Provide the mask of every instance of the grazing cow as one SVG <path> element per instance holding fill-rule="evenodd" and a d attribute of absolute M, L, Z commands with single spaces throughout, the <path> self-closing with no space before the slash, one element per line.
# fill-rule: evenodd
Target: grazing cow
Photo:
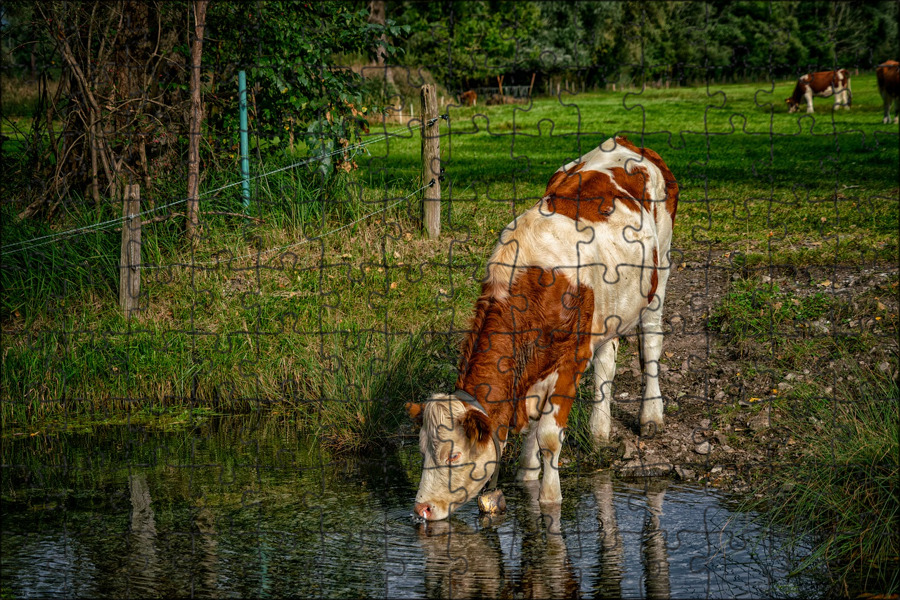
<path fill-rule="evenodd" d="M 893 122 L 898 123 L 900 108 L 900 65 L 897 61 L 889 60 L 877 66 L 876 73 L 879 91 L 883 100 L 884 106 L 884 114 L 883 123 L 887 124 L 891 123 L 890 114 L 891 105 L 893 102 L 895 115 Z"/>
<path fill-rule="evenodd" d="M 460 94 L 460 101 L 463 105 L 468 106 L 477 106 L 477 93 L 471 89 Z"/>
<path fill-rule="evenodd" d="M 663 160 L 652 150 L 637 147 L 623 137 L 616 137 L 559 170 L 551 178 L 543 198 L 504 229 L 490 259 L 470 331 L 464 342 L 455 393 L 436 395 L 423 404 L 407 404 L 411 417 L 421 417 L 420 448 L 424 456 L 424 469 L 416 499 L 415 514 L 429 520 L 442 520 L 479 491 L 495 472 L 510 430 L 527 433 L 520 460 L 519 480 L 538 480 L 543 462 L 539 501 L 552 504 L 561 502 L 558 463 L 565 424 L 582 374 L 593 359 L 596 397 L 589 426 L 596 443 L 609 440 L 611 395 L 619 337 L 639 324 L 645 382 L 640 416 L 641 434 L 651 434 L 663 427 L 663 402 L 659 385 L 659 359 L 662 347 L 662 310 L 669 269 L 669 251 L 678 197 L 678 184 Z"/>
<path fill-rule="evenodd" d="M 786 99 L 791 114 L 799 109 L 800 102 L 805 99 L 807 106 L 807 113 L 813 113 L 813 97 L 830 97 L 834 95 L 835 100 L 834 105 L 835 110 L 842 105 L 848 110 L 852 103 L 849 72 L 845 69 L 834 71 L 826 71 L 807 74 L 800 77 L 794 89 L 792 96 Z"/>

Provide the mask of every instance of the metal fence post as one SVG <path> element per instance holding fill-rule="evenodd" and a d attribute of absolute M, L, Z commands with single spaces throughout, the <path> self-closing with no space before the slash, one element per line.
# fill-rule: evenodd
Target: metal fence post
<path fill-rule="evenodd" d="M 244 210 L 249 209 L 250 199 L 249 172 L 249 153 L 248 130 L 248 111 L 246 81 L 246 76 L 245 71 L 239 71 L 238 77 L 239 81 L 240 145 L 242 186 L 243 206 Z"/>

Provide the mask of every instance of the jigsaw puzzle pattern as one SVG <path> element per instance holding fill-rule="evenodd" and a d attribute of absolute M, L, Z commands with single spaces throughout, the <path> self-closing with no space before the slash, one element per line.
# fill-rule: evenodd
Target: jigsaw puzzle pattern
<path fill-rule="evenodd" d="M 823 590 L 818 580 L 787 577 L 814 543 L 762 525 L 731 498 L 753 496 L 765 472 L 804 458 L 793 424 L 815 400 L 848 406 L 870 373 L 887 382 L 897 379 L 897 263 L 897 125 L 883 121 L 874 74 L 872 56 L 845 65 L 854 95 L 811 99 L 814 114 L 790 114 L 785 100 L 800 83 L 775 64 L 766 78 L 738 58 L 728 66 L 644 60 L 629 65 L 630 77 L 562 49 L 526 82 L 500 83 L 507 66 L 475 53 L 449 72 L 472 70 L 471 85 L 456 89 L 439 85 L 439 120 L 426 123 L 413 94 L 396 94 L 380 116 L 353 106 L 366 131 L 334 138 L 330 113 L 319 130 L 291 131 L 291 146 L 305 144 L 309 155 L 285 167 L 252 175 L 249 209 L 241 216 L 239 181 L 202 181 L 203 234 L 187 262 L 169 261 L 166 248 L 144 241 L 137 317 L 98 329 L 78 319 L 67 329 L 4 314 L 4 348 L 38 348 L 53 404 L 61 406 L 65 433 L 9 430 L 3 456 L 3 593 L 13 597 L 191 595 L 338 597 L 731 597 L 788 596 Z M 605 327 L 615 332 L 604 364 L 567 345 L 582 376 L 566 427 L 530 441 L 512 433 L 561 403 L 531 395 L 499 429 L 480 429 L 479 417 L 494 412 L 490 383 L 459 396 L 458 367 L 517 336 L 531 339 L 529 354 L 499 355 L 493 370 L 526 380 L 529 364 L 575 331 L 590 338 L 583 311 L 603 289 L 612 291 Z M 43 264 L 41 277 L 66 279 L 46 297 L 46 315 L 58 319 L 86 289 L 108 288 L 104 271 L 49 260 L 55 246 L 111 228 L 90 227 L 4 244 L 3 267 L 9 274 Z M 133 407 L 124 423 L 81 428 L 72 403 L 92 403 L 79 353 L 86 347 L 114 358 L 102 363 L 119 405 Z M 498 286 L 511 324 L 465 345 L 485 278 L 515 280 L 510 264 L 542 267 L 529 296 Z M 647 302 L 666 293 L 659 333 L 663 341 L 658 361 L 642 362 L 645 347 L 616 290 L 629 279 Z M 420 134 L 433 126 L 442 150 L 431 176 L 441 185 L 441 236 L 432 240 L 422 231 L 421 198 L 432 183 L 420 174 Z M 395 66 L 356 67 L 365 77 L 407 92 L 435 82 L 428 69 Z M 191 365 L 170 387 L 152 387 L 140 372 L 145 357 L 161 353 Z M 438 486 L 448 499 L 471 487 L 450 519 L 428 520 L 439 508 L 419 488 L 428 472 L 456 473 Z M 657 153 L 679 185 L 670 252 L 656 242 L 661 226 L 649 217 L 670 206 L 672 189 L 648 149 Z M 666 426 L 643 427 L 643 385 L 657 376 Z M 506 511 L 482 515 L 474 498 L 497 471 Z M 607 265 L 588 252 L 602 238 L 640 258 Z M 612 400 L 610 433 L 597 439 L 590 414 L 600 397 Z M 4 403 L 26 405 L 32 396 L 16 394 L 15 372 L 4 368 Z M 428 32 L 452 53 L 459 36 L 443 20 Z M 236 415 L 161 411 L 169 404 L 244 410 Z M 590 303 L 569 286 L 596 266 Z M 527 315 L 559 311 L 561 325 L 540 331 Z M 715 29 L 708 9 L 691 29 L 700 41 Z M 814 422 L 827 444 L 852 433 Z M 536 204 L 536 214 L 557 228 L 513 220 Z M 250 122 L 256 149 L 276 142 Z M 545 202 L 546 184 L 576 183 Z M 641 215 L 635 222 L 605 227 L 628 210 Z M 556 479 L 562 498 L 547 503 L 547 481 Z M 589 173 L 607 173 L 603 192 L 597 192 Z M 423 414 L 397 417 L 407 403 L 418 403 Z M 606 141 L 597 163 L 585 168 L 586 156 Z M 469 462 L 473 438 L 488 458 Z M 489 258 L 497 242 L 510 249 L 500 261 Z M 557 304 L 533 306 L 558 287 Z M 574 192 L 577 220 L 562 208 Z M 241 168 L 232 148 L 218 159 Z M 177 199 L 150 197 L 152 211 Z M 790 43 L 775 26 L 772 45 Z M 648 36 L 643 12 L 633 31 Z M 217 238 L 215 227 L 230 227 L 234 235 Z M 420 443 L 416 416 L 427 430 Z M 543 469 L 543 483 L 526 474 Z M 520 44 L 512 27 L 505 41 Z"/>

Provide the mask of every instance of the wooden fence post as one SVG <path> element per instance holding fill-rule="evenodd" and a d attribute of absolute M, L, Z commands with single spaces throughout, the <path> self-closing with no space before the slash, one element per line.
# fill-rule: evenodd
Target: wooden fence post
<path fill-rule="evenodd" d="M 440 147 L 439 143 L 440 125 L 440 119 L 438 114 L 435 89 L 435 85 L 424 85 L 421 89 L 421 147 L 423 168 L 422 185 L 429 185 L 424 189 L 423 206 L 423 223 L 431 239 L 437 239 L 440 234 L 440 200 L 441 196 L 440 185 Z"/>
<path fill-rule="evenodd" d="M 140 185 L 125 185 L 123 208 L 122 239 L 119 267 L 120 271 L 120 277 L 119 304 L 128 320 L 134 311 L 138 309 L 140 290 L 141 238 L 140 194 Z"/>

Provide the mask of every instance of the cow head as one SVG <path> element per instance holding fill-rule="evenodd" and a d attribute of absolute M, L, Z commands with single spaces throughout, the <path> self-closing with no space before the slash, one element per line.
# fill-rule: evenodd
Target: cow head
<path fill-rule="evenodd" d="M 457 399 L 453 395 L 437 394 L 423 405 L 413 404 L 406 406 L 413 418 L 421 417 L 420 449 L 424 457 L 423 472 L 415 502 L 415 514 L 427 520 L 440 520 L 448 518 L 451 513 L 467 501 L 475 497 L 490 479 L 499 461 L 497 447 L 492 441 L 493 426 L 488 416 L 478 408 Z"/>
<path fill-rule="evenodd" d="M 788 106 L 788 110 L 789 114 L 797 111 L 799 107 L 799 103 L 791 97 L 785 100 Z"/>

